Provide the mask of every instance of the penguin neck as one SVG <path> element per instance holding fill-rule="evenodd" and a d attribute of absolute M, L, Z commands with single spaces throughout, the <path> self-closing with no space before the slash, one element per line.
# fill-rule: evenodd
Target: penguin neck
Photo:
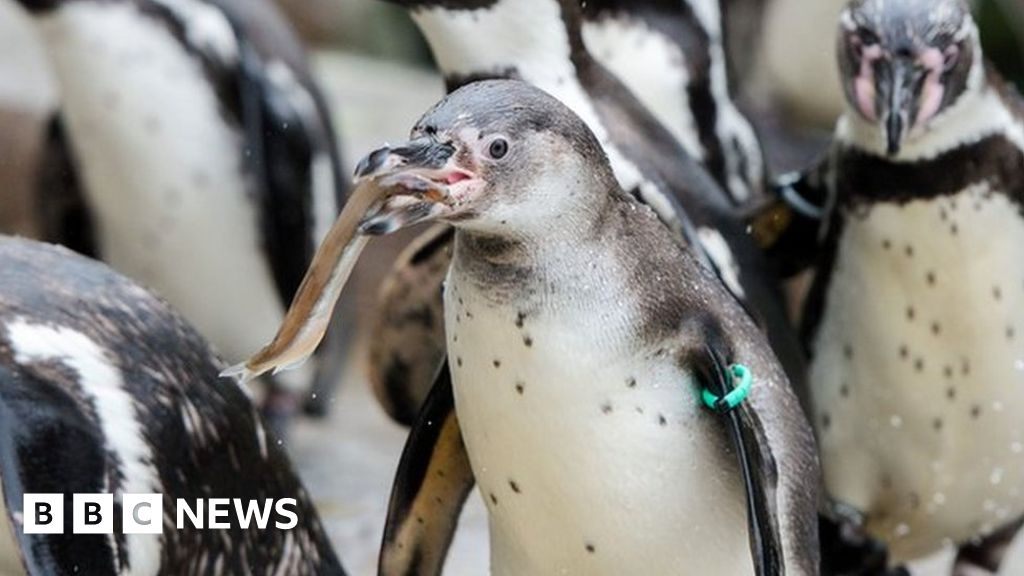
<path fill-rule="evenodd" d="M 606 194 L 588 192 L 574 195 L 577 200 L 570 206 L 555 207 L 542 213 L 535 211 L 521 219 L 510 220 L 498 225 L 485 225 L 470 222 L 456 223 L 456 236 L 453 268 L 459 271 L 459 276 L 472 282 L 481 293 L 505 294 L 510 287 L 548 305 L 562 300 L 562 293 L 554 286 L 569 286 L 583 282 L 584 277 L 595 275 L 606 276 L 613 273 L 606 269 L 608 262 L 599 256 L 624 220 L 620 217 L 627 205 L 636 203 L 620 192 L 617 187 L 611 187 Z M 574 278 L 574 282 L 557 282 L 561 279 Z"/>
<path fill-rule="evenodd" d="M 426 37 L 438 65 L 445 75 L 451 89 L 478 78 L 517 78 L 533 84 L 558 97 L 559 87 L 579 84 L 579 71 L 584 71 L 592 65 L 592 59 L 583 47 L 579 10 L 569 3 L 556 0 L 498 0 L 488 7 L 472 10 L 439 7 L 414 9 L 412 16 Z"/>
<path fill-rule="evenodd" d="M 924 126 L 914 129 L 898 154 L 887 158 L 896 164 L 931 160 L 944 153 L 962 146 L 974 144 L 989 136 L 1002 135 L 1024 151 L 1024 122 L 1019 111 L 1012 110 L 1004 96 L 995 87 L 988 71 L 979 54 L 979 59 L 973 68 L 964 93 L 959 99 Z M 868 122 L 849 105 L 837 124 L 836 141 L 841 144 L 880 157 L 886 157 L 885 131 L 880 124 Z"/>

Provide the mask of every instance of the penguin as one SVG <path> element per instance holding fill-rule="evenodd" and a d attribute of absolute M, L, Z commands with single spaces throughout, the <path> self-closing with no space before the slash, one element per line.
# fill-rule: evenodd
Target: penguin
<path fill-rule="evenodd" d="M 49 153 L 41 171 L 38 202 L 47 231 L 43 237 L 99 258 L 164 296 L 228 357 L 239 357 L 273 332 L 295 292 L 315 248 L 339 210 L 345 191 L 329 110 L 308 69 L 303 48 L 272 3 L 229 0 L 19 0 L 33 18 L 51 60 L 61 96 L 59 114 L 51 129 Z M 318 367 L 272 380 L 268 413 L 286 416 L 315 377 L 318 389 L 338 377 L 338 367 L 325 359 Z"/>
<path fill-rule="evenodd" d="M 454 249 L 444 288 L 444 318 L 456 431 L 444 423 L 440 432 L 422 431 L 422 436 L 446 437 L 445 448 L 421 454 L 447 483 L 447 464 L 466 458 L 489 510 L 493 574 L 806 574 L 817 574 L 817 467 L 813 436 L 784 373 L 760 329 L 718 279 L 661 222 L 652 209 L 621 189 L 598 137 L 567 106 L 524 81 L 494 80 L 472 83 L 451 93 L 416 124 L 409 143 L 376 151 L 359 164 L 360 185 L 317 256 L 275 340 L 230 373 L 250 377 L 289 366 L 312 353 L 366 238 L 439 219 L 455 226 Z M 737 363 L 748 367 L 757 379 L 746 402 L 735 405 L 735 445 L 721 416 L 701 406 L 701 389 L 729 392 Z M 410 573 L 424 573 L 419 550 L 407 550 Z M 440 521 L 451 526 L 444 509 Z"/>
<path fill-rule="evenodd" d="M 0 572 L 6 575 L 85 574 L 100 576 L 123 574 L 234 574 L 345 575 L 343 568 L 329 543 L 311 500 L 295 473 L 280 442 L 270 433 L 244 388 L 217 378 L 222 364 L 199 334 L 163 301 L 104 265 L 59 247 L 4 236 L 0 240 L 0 416 L 0 476 L 3 492 L 0 505 Z M 118 519 L 125 494 L 163 494 L 163 535 L 124 534 L 118 527 L 113 535 L 71 533 L 73 493 L 112 493 Z M 271 513 L 267 528 L 242 528 L 232 512 L 228 530 L 197 529 L 187 520 L 176 530 L 178 498 L 195 507 L 197 499 L 226 498 L 260 502 L 292 498 L 293 529 L 276 525 L 289 519 Z M 64 493 L 65 534 L 25 534 L 22 495 L 28 493 Z"/>
<path fill-rule="evenodd" d="M 649 0 L 638 1 L 598 0 L 583 3 L 584 17 L 582 32 L 586 48 L 597 60 L 618 77 L 676 138 L 689 155 L 701 163 L 736 205 L 748 205 L 764 199 L 766 167 L 758 137 L 752 125 L 735 104 L 730 83 L 725 36 L 726 6 L 717 2 Z"/>
<path fill-rule="evenodd" d="M 589 54 L 583 42 L 581 6 L 572 0 L 419 1 L 400 0 L 424 33 L 450 90 L 475 79 L 501 77 L 522 79 L 552 94 L 580 115 L 598 137 L 608 155 L 620 186 L 651 206 L 682 241 L 701 248 L 698 255 L 765 326 L 774 348 L 798 387 L 804 370 L 801 349 L 782 307 L 777 283 L 726 194 L 629 90 Z M 389 281 L 380 305 L 385 312 L 373 329 L 371 357 L 383 362 L 371 365 L 371 382 L 392 416 L 409 425 L 407 416 L 416 414 L 433 381 L 422 376 L 434 374 L 444 355 L 439 319 L 441 306 L 440 287 L 450 242 L 422 242 L 420 250 L 407 252 L 394 269 L 394 281 Z M 423 292 L 431 298 L 430 302 L 409 301 L 400 295 Z M 426 331 L 438 337 L 430 340 L 417 339 L 415 335 Z M 428 358 L 434 360 L 427 368 L 414 364 Z"/>
<path fill-rule="evenodd" d="M 958 0 L 853 0 L 843 10 L 838 31 L 838 63 L 847 105 L 821 173 L 829 205 L 816 281 L 806 306 L 804 336 L 811 358 L 813 420 L 819 437 L 825 486 L 831 498 L 860 514 L 866 532 L 888 543 L 893 563 L 905 562 L 951 546 L 959 550 L 955 573 L 996 573 L 1003 550 L 1024 518 L 1024 441 L 1020 418 L 1024 405 L 1024 265 L 1019 248 L 1024 242 L 1024 101 L 987 65 L 968 5 Z"/>

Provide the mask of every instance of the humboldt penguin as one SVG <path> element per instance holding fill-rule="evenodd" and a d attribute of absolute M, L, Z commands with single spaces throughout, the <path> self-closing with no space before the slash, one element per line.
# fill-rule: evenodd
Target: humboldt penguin
<path fill-rule="evenodd" d="M 751 124 L 733 101 L 724 34 L 725 7 L 716 2 L 653 0 L 589 0 L 583 4 L 584 13 L 583 38 L 588 51 L 621 80 L 676 138 L 690 155 L 701 163 L 737 204 L 748 204 L 763 197 L 766 169 L 758 137 Z"/>
<path fill-rule="evenodd" d="M 0 386 L 0 572 L 6 575 L 87 574 L 97 576 L 125 574 L 294 575 L 345 575 L 309 498 L 279 441 L 268 431 L 244 388 L 217 378 L 221 363 L 198 333 L 160 299 L 103 265 L 56 246 L 0 237 Z M 72 534 L 71 497 L 75 494 L 114 494 L 115 517 L 121 518 L 124 494 L 163 494 L 162 535 L 136 534 Z M 177 500 L 181 497 L 194 511 L 197 499 L 240 499 L 251 511 L 254 500 L 265 510 L 267 500 L 293 499 L 294 529 L 276 526 L 288 518 L 271 513 L 265 530 L 254 517 L 246 530 L 231 511 L 230 529 L 198 529 L 188 520 L 177 530 Z M 64 534 L 26 534 L 23 529 L 25 493 L 64 493 Z"/>
<path fill-rule="evenodd" d="M 821 448 L 825 485 L 830 497 L 861 514 L 867 532 L 888 542 L 894 562 L 916 559 L 945 547 L 958 547 L 956 574 L 996 573 L 1004 547 L 1019 527 L 1024 508 L 1024 257 L 1024 101 L 988 66 L 983 56 L 978 31 L 966 5 L 959 0 L 854 0 L 843 11 L 838 32 L 839 63 L 847 105 L 835 131 L 835 142 L 822 169 L 830 210 L 817 280 L 807 305 L 805 337 L 812 357 L 813 415 Z"/>
<path fill-rule="evenodd" d="M 61 95 L 59 114 L 51 131 L 51 146 L 43 164 L 39 200 L 48 239 L 100 258 L 168 299 L 227 357 L 239 357 L 274 332 L 295 292 L 316 247 L 341 207 L 344 186 L 328 109 L 310 73 L 300 43 L 272 2 L 228 0 L 19 0 L 32 16 L 47 48 Z M 315 377 L 318 388 L 338 378 L 335 364 L 324 359 L 325 366 L 273 379 L 268 413 L 287 415 Z"/>
<path fill-rule="evenodd" d="M 490 80 L 461 87 L 429 111 L 414 127 L 410 143 L 375 151 L 359 165 L 360 184 L 316 258 L 276 339 L 231 373 L 249 377 L 293 364 L 313 352 L 367 235 L 384 234 L 419 223 L 440 220 L 454 225 L 453 257 L 443 292 L 450 389 L 443 380 L 431 405 L 449 406 L 458 417 L 426 422 L 442 431 L 414 430 L 416 436 L 445 438 L 419 457 L 442 483 L 448 482 L 449 465 L 467 461 L 490 512 L 491 574 L 805 574 L 817 574 L 817 464 L 811 429 L 764 335 L 722 283 L 660 221 L 652 209 L 621 189 L 598 138 L 579 117 L 553 97 L 522 81 Z M 438 514 L 414 514 L 413 525 L 451 524 L 441 494 L 432 494 L 427 508 L 416 506 L 415 482 L 398 481 L 410 487 L 405 510 L 439 510 Z M 405 566 L 384 573 L 435 573 L 425 561 L 433 552 L 396 543 L 385 555 L 405 556 Z M 755 380 L 746 401 L 722 405 L 735 377 L 748 368 Z M 710 394 L 713 411 L 700 402 Z"/>
<path fill-rule="evenodd" d="M 395 0 L 407 7 L 425 35 L 451 90 L 474 79 L 500 77 L 522 79 L 552 94 L 578 114 L 597 136 L 609 158 L 619 185 L 653 208 L 665 224 L 688 244 L 701 247 L 697 254 L 768 331 L 770 341 L 797 387 L 803 375 L 802 353 L 788 321 L 775 280 L 726 194 L 673 136 L 617 78 L 592 57 L 583 44 L 581 5 L 573 0 L 453 0 L 437 1 Z M 382 295 L 382 315 L 371 340 L 371 381 L 386 410 L 401 422 L 410 423 L 431 386 L 432 377 L 444 356 L 440 285 L 449 260 L 452 232 L 434 232 L 433 240 L 421 242 L 419 250 L 406 251 Z M 425 296 L 411 299 L 409 293 Z"/>

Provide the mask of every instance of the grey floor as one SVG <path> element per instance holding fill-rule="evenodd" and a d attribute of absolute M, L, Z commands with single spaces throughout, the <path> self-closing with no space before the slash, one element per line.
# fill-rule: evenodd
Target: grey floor
<path fill-rule="evenodd" d="M 391 482 L 405 437 L 404 431 L 391 423 L 376 404 L 357 366 L 353 367 L 336 401 L 334 413 L 327 422 L 301 424 L 291 442 L 291 453 L 316 503 L 328 530 L 347 569 L 355 576 L 366 576 L 374 574 Z M 484 505 L 474 494 L 462 518 L 458 535 L 445 574 L 469 576 L 487 573 L 487 531 Z"/>

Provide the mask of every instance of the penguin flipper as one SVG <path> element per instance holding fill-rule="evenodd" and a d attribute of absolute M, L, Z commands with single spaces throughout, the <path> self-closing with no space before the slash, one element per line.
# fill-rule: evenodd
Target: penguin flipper
<path fill-rule="evenodd" d="M 250 167 L 255 175 L 264 245 L 282 303 L 289 303 L 297 291 L 314 252 L 313 226 L 312 171 L 313 144 L 304 130 L 302 118 L 288 100 L 267 76 L 264 63 L 254 48 L 243 37 L 239 37 L 240 57 L 238 76 L 241 117 Z"/>
<path fill-rule="evenodd" d="M 41 239 L 53 243 L 57 243 L 83 255 L 94 258 L 98 257 L 99 251 L 94 226 L 63 120 L 59 114 L 55 114 L 49 121 L 39 165 L 37 169 L 35 210 L 40 222 Z"/>
<path fill-rule="evenodd" d="M 377 574 L 381 576 L 436 576 L 441 574 L 449 547 L 453 539 L 460 513 L 475 482 L 455 413 L 450 371 L 446 362 L 439 372 L 433 389 L 428 397 L 410 434 L 402 455 L 391 496 Z"/>
<path fill-rule="evenodd" d="M 748 526 L 751 550 L 756 574 L 760 576 L 780 576 L 785 573 L 780 526 L 774 495 L 777 475 L 776 464 L 768 448 L 769 442 L 758 416 L 748 403 L 744 402 L 721 415 L 726 419 L 731 441 L 738 459 L 746 496 Z M 722 399 L 734 388 L 727 356 L 719 346 L 709 343 L 705 345 L 706 358 L 701 370 L 703 383 L 713 393 Z"/>
<path fill-rule="evenodd" d="M 825 157 L 805 171 L 783 175 L 771 185 L 771 199 L 746 216 L 753 236 L 782 277 L 792 277 L 809 268 L 816 262 L 823 247 L 823 233 L 829 208 L 829 197 L 827 172 L 829 168 L 829 155 Z"/>
<path fill-rule="evenodd" d="M 72 493 L 99 493 L 106 479 L 104 442 L 74 399 L 58 386 L 29 372 L 17 373 L 0 364 L 0 482 L 3 488 L 3 506 L 8 514 L 0 522 L 10 523 L 24 572 L 31 576 L 45 576 L 51 574 L 72 574 L 87 566 L 90 574 L 117 575 L 120 562 L 109 536 L 98 534 L 71 534 Z M 23 527 L 23 496 L 27 493 L 64 493 L 64 534 L 25 534 Z M 0 571 L 15 559 L 0 557 Z M 5 542 L 0 542 L 0 554 L 4 554 Z"/>
<path fill-rule="evenodd" d="M 325 99 L 306 68 L 293 62 L 263 58 L 245 34 L 237 33 L 240 57 L 238 77 L 241 116 L 249 159 L 258 183 L 260 215 L 264 246 L 281 302 L 286 306 L 293 301 L 326 231 L 318 229 L 318 216 L 332 222 L 346 201 L 347 187 L 341 164 L 340 149 Z M 324 340 L 321 357 L 329 356 L 330 360 L 317 363 L 313 384 L 314 392 L 307 407 L 309 413 L 323 415 L 330 404 L 329 399 L 344 370 L 344 359 L 351 340 L 354 308 L 351 302 L 343 302 L 335 310 Z M 331 214 L 323 214 L 329 206 Z M 234 22 L 237 31 L 242 25 Z"/>
<path fill-rule="evenodd" d="M 434 384 L 438 370 L 445 358 L 444 308 L 442 286 L 451 261 L 454 229 L 445 224 L 430 229 L 421 235 L 399 255 L 383 283 L 378 296 L 380 314 L 372 329 L 370 341 L 370 380 L 376 397 L 391 419 L 404 426 L 412 426 Z"/>

